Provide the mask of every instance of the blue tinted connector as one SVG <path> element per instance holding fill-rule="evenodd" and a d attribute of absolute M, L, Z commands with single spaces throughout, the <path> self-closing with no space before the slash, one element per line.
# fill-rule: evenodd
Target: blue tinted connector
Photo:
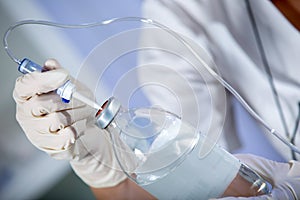
<path fill-rule="evenodd" d="M 70 82 L 72 81 L 68 80 L 60 87 L 56 90 L 56 92 L 61 98 L 62 102 L 67 103 L 69 103 L 72 97 L 73 92 L 76 90 L 75 85 Z M 30 73 L 35 71 L 42 72 L 43 72 L 43 67 L 26 58 L 24 58 L 19 65 L 19 66 L 18 70 L 22 73 L 25 74 Z"/>

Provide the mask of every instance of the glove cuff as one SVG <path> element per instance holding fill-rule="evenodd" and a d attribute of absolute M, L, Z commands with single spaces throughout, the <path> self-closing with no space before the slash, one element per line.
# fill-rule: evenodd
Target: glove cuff
<path fill-rule="evenodd" d="M 92 161 L 90 160 L 86 162 L 90 163 L 88 164 L 84 164 L 84 162 L 70 161 L 70 163 L 72 167 L 74 172 L 88 185 L 92 187 L 97 188 L 112 187 L 117 185 L 126 179 L 127 177 L 123 172 L 104 165 L 99 162 L 99 163 L 95 162 L 95 160 Z M 87 157 L 87 159 L 92 159 L 89 157 Z"/>
<path fill-rule="evenodd" d="M 70 162 L 71 165 L 74 171 L 84 182 L 90 186 L 97 188 L 110 187 L 114 186 L 125 180 L 127 177 L 120 167 L 118 162 L 113 152 L 112 144 L 108 135 L 109 133 L 100 129 L 96 126 L 90 126 L 84 133 L 81 137 L 77 139 L 74 148 L 74 158 Z M 122 162 L 129 170 L 135 167 L 134 159 L 129 156 L 132 154 L 122 154 L 120 162 Z"/>

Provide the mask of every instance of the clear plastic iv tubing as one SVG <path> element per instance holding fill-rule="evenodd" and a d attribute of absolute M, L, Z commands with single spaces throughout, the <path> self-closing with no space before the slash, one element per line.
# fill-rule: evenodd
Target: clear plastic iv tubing
<path fill-rule="evenodd" d="M 212 76 L 216 79 L 227 89 L 232 93 L 248 112 L 258 121 L 273 135 L 285 144 L 291 149 L 300 155 L 300 150 L 294 145 L 288 141 L 283 137 L 274 129 L 269 126 L 249 105 L 236 90 L 212 69 L 207 65 L 190 45 L 177 33 L 164 25 L 157 22 L 151 19 L 144 18 L 138 17 L 123 17 L 121 18 L 114 18 L 107 20 L 96 22 L 80 24 L 62 24 L 48 21 L 38 20 L 28 20 L 20 21 L 13 25 L 9 27 L 5 34 L 3 38 L 3 42 L 5 50 L 11 59 L 18 64 L 20 64 L 21 60 L 15 57 L 13 53 L 9 50 L 7 39 L 12 30 L 20 26 L 28 24 L 32 24 L 50 26 L 62 28 L 68 28 L 75 29 L 88 28 L 107 25 L 117 22 L 128 21 L 133 21 L 140 22 L 153 25 L 154 26 L 162 29 L 168 33 L 181 42 L 206 69 Z"/>

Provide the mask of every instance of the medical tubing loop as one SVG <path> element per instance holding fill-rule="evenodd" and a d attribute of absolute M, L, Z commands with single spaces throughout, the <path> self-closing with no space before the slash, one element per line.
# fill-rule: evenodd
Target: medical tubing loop
<path fill-rule="evenodd" d="M 188 42 L 186 42 L 184 38 L 174 31 L 166 26 L 154 20 L 140 17 L 122 17 L 120 18 L 114 18 L 107 20 L 88 23 L 78 24 L 64 24 L 53 22 L 41 20 L 28 20 L 20 21 L 13 25 L 9 27 L 9 28 L 5 33 L 3 40 L 4 47 L 8 55 L 12 60 L 18 64 L 20 64 L 21 60 L 15 57 L 13 53 L 9 50 L 7 39 L 12 30 L 20 26 L 28 24 L 33 24 L 49 26 L 61 28 L 68 28 L 73 29 L 88 28 L 107 25 L 117 22 L 127 21 L 135 21 L 153 25 L 154 26 L 160 28 L 168 33 L 181 42 L 192 54 L 205 68 L 213 77 L 234 95 L 237 99 L 250 114 L 259 122 L 273 135 L 278 139 L 285 144 L 291 149 L 300 155 L 300 150 L 294 145 L 283 137 L 274 129 L 269 126 L 251 107 L 235 89 L 212 69 L 208 66 L 206 62 L 202 59 Z"/>
<path fill-rule="evenodd" d="M 8 55 L 12 60 L 18 64 L 20 64 L 21 60 L 15 57 L 13 53 L 9 49 L 7 40 L 10 33 L 16 28 L 23 25 L 40 25 L 56 27 L 61 28 L 77 29 L 90 28 L 94 27 L 107 25 L 111 24 L 115 22 L 128 21 L 135 21 L 144 22 L 145 19 L 137 17 L 125 17 L 121 18 L 113 18 L 108 20 L 93 22 L 89 23 L 75 24 L 65 24 L 48 21 L 40 20 L 26 20 L 20 21 L 16 23 L 8 28 L 4 35 L 3 40 L 4 47 Z"/>

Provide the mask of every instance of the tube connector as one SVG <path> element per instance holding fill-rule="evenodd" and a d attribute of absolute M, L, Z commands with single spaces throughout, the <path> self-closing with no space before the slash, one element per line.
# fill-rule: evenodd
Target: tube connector
<path fill-rule="evenodd" d="M 69 103 L 72 97 L 72 95 L 76 90 L 76 88 L 74 84 L 69 80 L 56 90 L 56 92 L 61 98 L 64 103 Z M 25 74 L 30 73 L 35 71 L 42 72 L 43 72 L 43 67 L 32 61 L 26 58 L 24 58 L 19 65 L 19 66 L 18 70 L 22 73 Z"/>
<path fill-rule="evenodd" d="M 56 92 L 61 98 L 64 103 L 69 103 L 72 97 L 72 95 L 76 90 L 76 88 L 74 84 L 69 80 L 65 82 L 64 85 L 63 85 L 56 90 Z"/>
<path fill-rule="evenodd" d="M 24 58 L 19 65 L 19 66 L 18 70 L 22 73 L 25 74 L 30 73 L 35 71 L 42 72 L 43 67 L 41 67 L 41 66 L 26 58 Z"/>
<path fill-rule="evenodd" d="M 271 185 L 271 184 L 266 181 L 257 173 L 246 165 L 245 164 L 241 164 L 241 166 L 239 170 L 239 175 L 240 175 L 246 180 L 253 185 L 252 186 L 252 187 L 257 189 L 257 194 L 270 194 L 272 190 Z"/>

